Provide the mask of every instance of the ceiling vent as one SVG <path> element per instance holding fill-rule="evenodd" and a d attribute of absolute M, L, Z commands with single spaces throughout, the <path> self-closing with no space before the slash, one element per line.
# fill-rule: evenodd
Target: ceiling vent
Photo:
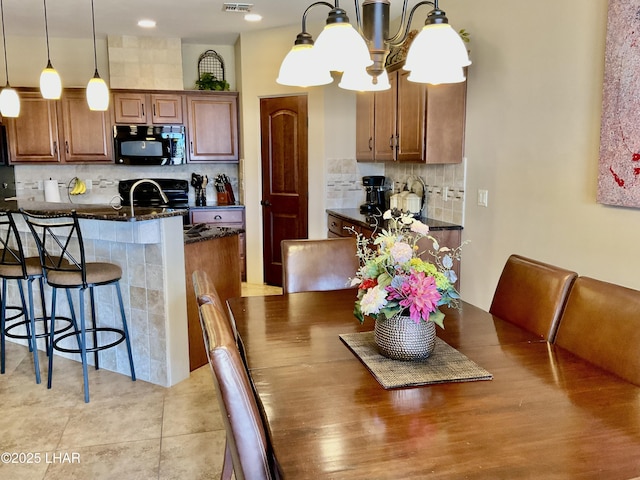
<path fill-rule="evenodd" d="M 248 13 L 252 10 L 253 4 L 243 3 L 223 3 L 223 11 L 227 12 Z"/>

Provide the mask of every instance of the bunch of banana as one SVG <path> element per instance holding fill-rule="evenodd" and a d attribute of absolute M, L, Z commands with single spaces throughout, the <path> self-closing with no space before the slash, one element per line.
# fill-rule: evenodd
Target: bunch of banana
<path fill-rule="evenodd" d="M 73 187 L 69 193 L 71 195 L 81 195 L 85 193 L 86 193 L 86 186 L 85 182 L 77 177 L 74 178 L 75 182 L 75 183 Z"/>

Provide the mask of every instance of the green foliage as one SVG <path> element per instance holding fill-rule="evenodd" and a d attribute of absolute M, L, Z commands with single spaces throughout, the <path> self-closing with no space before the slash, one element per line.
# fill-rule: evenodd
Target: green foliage
<path fill-rule="evenodd" d="M 213 74 L 206 72 L 201 74 L 199 80 L 196 81 L 196 86 L 198 90 L 228 91 L 230 87 L 228 82 L 225 80 L 218 80 Z"/>
<path fill-rule="evenodd" d="M 463 42 L 468 43 L 470 42 L 470 33 L 464 29 L 462 29 L 458 32 L 459 34 L 459 35 L 463 41 Z"/>

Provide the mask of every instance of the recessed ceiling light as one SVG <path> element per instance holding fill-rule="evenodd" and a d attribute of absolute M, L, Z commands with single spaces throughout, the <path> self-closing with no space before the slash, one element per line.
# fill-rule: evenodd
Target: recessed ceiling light
<path fill-rule="evenodd" d="M 139 21 L 138 21 L 137 25 L 143 28 L 153 28 L 156 26 L 156 22 L 153 20 L 147 19 L 143 19 Z"/>
<path fill-rule="evenodd" d="M 257 22 L 262 20 L 262 16 L 258 14 L 251 13 L 247 13 L 244 17 L 245 20 L 251 22 Z"/>

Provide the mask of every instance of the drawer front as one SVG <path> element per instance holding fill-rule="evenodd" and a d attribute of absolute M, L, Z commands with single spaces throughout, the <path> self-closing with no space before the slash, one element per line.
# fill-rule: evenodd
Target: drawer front
<path fill-rule="evenodd" d="M 341 237 L 342 236 L 346 236 L 346 233 L 343 229 L 343 224 L 342 220 L 332 215 L 328 215 L 328 230 L 337 236 Z"/>
<path fill-rule="evenodd" d="M 199 223 L 216 224 L 237 224 L 241 227 L 243 226 L 244 220 L 243 210 L 239 209 L 227 209 L 205 210 L 199 210 L 195 209 L 191 211 L 191 220 L 193 224 Z"/>

